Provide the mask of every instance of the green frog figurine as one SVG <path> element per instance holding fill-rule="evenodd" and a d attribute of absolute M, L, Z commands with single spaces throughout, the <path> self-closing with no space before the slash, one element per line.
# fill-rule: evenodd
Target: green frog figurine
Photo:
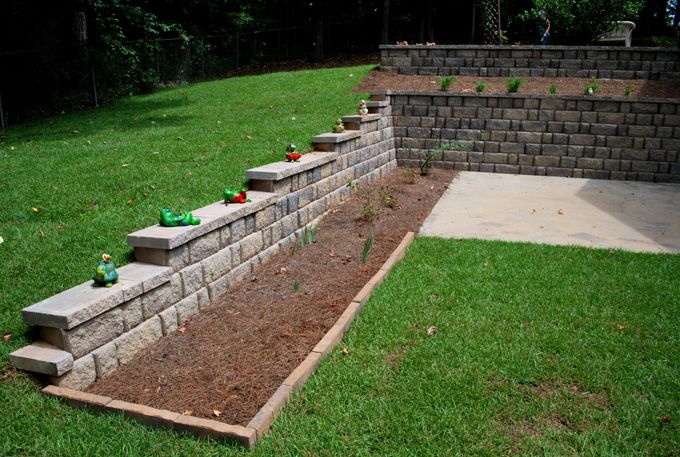
<path fill-rule="evenodd" d="M 333 127 L 333 133 L 342 133 L 345 131 L 345 127 L 344 124 L 340 118 L 338 118 Z"/>
<path fill-rule="evenodd" d="M 93 278 L 96 285 L 109 287 L 118 282 L 118 273 L 116 272 L 115 265 L 111 260 L 111 256 L 103 253 L 102 258 L 97 264 Z"/>
<path fill-rule="evenodd" d="M 232 203 L 236 203 L 243 204 L 252 201 L 247 197 L 247 193 L 246 189 L 242 189 L 234 190 L 227 188 L 225 188 L 223 192 L 224 200 L 226 204 Z"/>
<path fill-rule="evenodd" d="M 200 219 L 193 217 L 192 212 L 182 213 L 178 215 L 173 215 L 171 208 L 162 208 L 160 212 L 160 226 L 170 227 L 196 225 L 200 224 Z"/>

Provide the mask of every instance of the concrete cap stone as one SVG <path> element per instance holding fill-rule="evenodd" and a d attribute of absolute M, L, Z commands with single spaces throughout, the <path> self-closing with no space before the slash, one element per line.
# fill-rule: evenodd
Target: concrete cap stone
<path fill-rule="evenodd" d="M 277 181 L 293 175 L 298 174 L 332 161 L 337 158 L 337 153 L 317 152 L 305 153 L 297 162 L 280 161 L 268 164 L 255 168 L 246 171 L 246 175 L 247 179 L 267 180 Z"/>
<path fill-rule="evenodd" d="M 346 123 L 357 123 L 375 121 L 379 120 L 381 117 L 381 115 L 377 113 L 361 115 L 350 115 L 342 117 L 342 121 Z M 369 106 L 368 103 L 367 101 L 367 106 Z"/>
<path fill-rule="evenodd" d="M 367 107 L 371 108 L 374 107 L 385 107 L 390 105 L 390 102 L 386 100 L 372 100 L 365 103 L 367 103 Z"/>
<path fill-rule="evenodd" d="M 108 288 L 94 285 L 94 281 L 89 281 L 41 301 L 22 310 L 22 315 L 24 322 L 40 326 L 66 329 L 70 329 L 107 311 L 122 303 L 151 290 L 169 281 L 172 269 L 168 267 L 134 262 L 117 269 L 119 276 L 119 282 Z"/>
<path fill-rule="evenodd" d="M 206 234 L 245 216 L 256 212 L 265 207 L 275 203 L 277 196 L 273 193 L 254 191 L 248 191 L 248 197 L 252 201 L 244 204 L 226 204 L 222 201 L 203 207 L 192 212 L 194 216 L 201 219 L 201 223 L 197 225 L 174 227 L 163 227 L 158 224 L 135 232 L 128 235 L 128 245 L 135 247 L 141 247 L 165 250 L 171 250 L 187 243 L 194 239 Z"/>
<path fill-rule="evenodd" d="M 9 356 L 10 361 L 14 367 L 22 370 L 54 376 L 60 376 L 66 373 L 72 369 L 74 360 L 72 354 L 49 344 L 38 341 L 12 352 Z"/>
<path fill-rule="evenodd" d="M 344 142 L 361 136 L 361 130 L 348 130 L 343 133 L 334 133 L 330 132 L 319 135 L 313 137 L 312 142 L 315 143 L 330 143 L 334 144 Z"/>

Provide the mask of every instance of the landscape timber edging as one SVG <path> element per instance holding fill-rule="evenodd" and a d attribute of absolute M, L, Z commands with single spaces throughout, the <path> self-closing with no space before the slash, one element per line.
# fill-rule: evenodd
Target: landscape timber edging
<path fill-rule="evenodd" d="M 150 427 L 169 428 L 203 437 L 229 440 L 249 448 L 254 446 L 263 438 L 282 409 L 289 401 L 293 393 L 300 390 L 304 384 L 314 373 L 322 361 L 341 341 L 368 298 L 398 261 L 404 257 L 408 248 L 415 238 L 415 232 L 408 232 L 386 261 L 350 303 L 336 322 L 321 339 L 308 355 L 290 374 L 250 421 L 247 426 L 232 425 L 210 419 L 200 418 L 138 404 L 118 400 L 107 397 L 53 385 L 49 385 L 42 389 L 43 394 L 64 399 L 73 407 L 86 409 L 101 413 L 122 414 L 125 419 L 133 420 Z"/>

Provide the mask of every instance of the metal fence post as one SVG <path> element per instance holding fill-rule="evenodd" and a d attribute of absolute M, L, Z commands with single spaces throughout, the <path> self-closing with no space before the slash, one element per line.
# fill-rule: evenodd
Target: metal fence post
<path fill-rule="evenodd" d="M 2 103 L 2 96 L 0 91 L 0 127 L 4 129 L 6 127 L 5 122 L 4 113 L 4 109 Z"/>

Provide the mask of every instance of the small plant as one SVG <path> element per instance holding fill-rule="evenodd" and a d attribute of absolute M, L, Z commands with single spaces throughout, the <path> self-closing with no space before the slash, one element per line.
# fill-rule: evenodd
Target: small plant
<path fill-rule="evenodd" d="M 516 93 L 523 82 L 522 78 L 510 77 L 507 81 L 507 92 L 510 93 Z"/>
<path fill-rule="evenodd" d="M 629 85 L 629 86 L 626 87 L 624 91 L 624 95 L 625 97 L 629 97 L 634 91 L 634 87 Z"/>
<path fill-rule="evenodd" d="M 380 211 L 379 206 L 375 202 L 371 190 L 367 190 L 365 193 L 361 194 L 360 198 L 362 203 L 362 206 L 359 218 L 360 219 L 367 222 L 373 221 L 378 215 Z"/>
<path fill-rule="evenodd" d="M 417 181 L 418 174 L 417 173 L 416 168 L 407 166 L 403 168 L 402 173 L 403 176 L 405 180 L 408 184 L 415 184 Z"/>
<path fill-rule="evenodd" d="M 429 170 L 431 166 L 431 162 L 435 157 L 436 151 L 438 150 L 434 149 L 429 151 L 425 154 L 424 160 L 423 158 L 420 163 L 421 176 L 425 176 L 429 174 Z"/>
<path fill-rule="evenodd" d="M 388 186 L 381 186 L 380 190 L 381 200 L 384 205 L 392 209 L 394 209 L 397 205 L 397 198 L 392 188 Z"/>
<path fill-rule="evenodd" d="M 361 257 L 362 263 L 366 263 L 369 253 L 373 245 L 373 233 L 369 232 L 365 241 L 363 247 L 361 254 Z"/>
<path fill-rule="evenodd" d="M 358 181 L 356 181 L 348 180 L 346 187 L 350 189 L 351 193 L 352 192 L 356 191 L 359 187 Z"/>
<path fill-rule="evenodd" d="M 551 84 L 551 86 L 549 88 L 549 93 L 554 95 L 557 94 L 557 88 L 556 84 Z"/>
<path fill-rule="evenodd" d="M 300 240 L 300 245 L 304 247 L 306 245 L 313 244 L 316 240 L 316 236 L 319 226 L 318 222 L 312 225 L 303 227 Z"/>
<path fill-rule="evenodd" d="M 593 95 L 599 91 L 600 87 L 599 81 L 594 77 L 592 77 L 590 81 L 584 85 L 584 95 Z"/>
<path fill-rule="evenodd" d="M 480 81 L 475 84 L 475 91 L 479 93 L 483 92 L 486 90 L 487 86 L 487 84 L 481 81 Z"/>
<path fill-rule="evenodd" d="M 458 79 L 454 76 L 444 76 L 439 79 L 439 86 L 440 90 L 445 91 L 448 89 L 451 84 L 457 80 Z"/>
<path fill-rule="evenodd" d="M 300 288 L 300 284 L 296 279 L 293 284 L 293 292 L 295 293 L 299 292 Z"/>

